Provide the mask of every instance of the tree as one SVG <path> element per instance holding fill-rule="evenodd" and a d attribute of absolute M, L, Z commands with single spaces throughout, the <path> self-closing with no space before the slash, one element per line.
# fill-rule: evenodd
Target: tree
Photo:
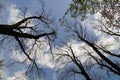
<path fill-rule="evenodd" d="M 41 66 L 41 59 L 40 61 L 41 55 L 47 52 L 52 54 L 52 58 L 55 59 L 55 65 L 56 69 L 54 69 L 60 71 L 60 76 L 56 79 L 59 80 L 80 80 L 78 79 L 87 80 L 95 80 L 110 79 L 112 74 L 113 76 L 120 78 L 120 64 L 119 60 L 120 56 L 119 43 L 120 39 L 119 20 L 120 19 L 119 14 L 120 13 L 118 0 L 105 0 L 101 1 L 95 0 L 72 0 L 72 4 L 71 2 L 70 7 L 67 11 L 61 20 L 63 22 L 61 26 L 65 26 L 65 34 L 69 34 L 68 38 L 67 36 L 67 41 L 64 41 L 65 36 L 61 42 L 54 41 L 52 40 L 56 39 L 60 39 L 56 37 L 56 32 L 51 26 L 52 22 L 53 24 L 53 19 L 45 13 L 44 6 L 42 6 L 42 12 L 37 15 L 32 15 L 28 16 L 27 13 L 27 9 L 19 9 L 21 10 L 20 19 L 18 22 L 11 24 L 0 24 L 0 40 L 1 48 L 5 48 L 4 49 L 5 52 L 8 48 L 9 50 L 7 55 L 7 51 L 6 53 L 5 58 L 8 62 L 2 65 L 9 67 L 14 64 L 18 66 L 13 68 L 17 71 L 17 69 L 21 70 L 21 75 L 16 78 L 15 79 L 15 80 L 19 78 L 19 79 L 38 80 L 44 79 L 45 74 L 44 70 Z M 96 15 L 94 14 L 99 13 L 100 18 L 93 20 L 92 25 L 86 26 L 82 23 L 86 20 L 88 15 Z M 67 20 L 65 16 L 70 13 L 72 17 L 72 21 L 70 22 Z M 109 42 L 104 40 L 112 39 L 110 38 L 112 38 L 113 42 Z M 60 45 L 60 46 L 57 44 L 63 44 L 62 46 Z M 52 46 L 55 44 L 57 46 Z M 51 41 L 53 41 L 52 45 Z M 13 54 L 15 55 L 10 55 Z"/>
<path fill-rule="evenodd" d="M 109 8 L 111 9 L 115 7 L 116 4 L 119 4 L 119 0 L 86 0 L 88 1 L 82 0 L 72 0 L 72 1 L 69 8 L 65 14 L 66 16 L 70 11 L 71 16 L 74 17 L 79 17 L 80 16 L 83 21 L 86 17 L 87 19 L 87 17 L 90 13 L 91 15 L 96 13 L 100 11 L 100 9 L 102 13 L 103 11 L 103 15 L 107 17 L 108 16 L 104 13 L 104 9 L 105 10 Z"/>
<path fill-rule="evenodd" d="M 96 80 L 100 80 L 104 77 L 100 77 L 101 73 L 100 75 L 99 72 L 95 73 L 92 69 L 97 67 L 97 70 L 101 70 L 101 72 L 106 72 L 108 77 L 112 75 L 113 74 L 119 76 L 120 76 L 120 65 L 119 60 L 120 56 L 119 51 L 119 46 L 117 47 L 114 46 L 118 44 L 119 44 L 119 38 L 120 40 L 119 33 L 120 31 L 118 25 L 120 25 L 119 21 L 119 17 L 120 18 L 118 14 L 120 14 L 119 9 L 119 1 L 117 0 L 104 0 L 100 2 L 97 0 L 73 0 L 71 4 L 70 3 L 70 7 L 65 14 L 63 18 L 63 21 L 61 20 L 67 29 L 68 33 L 73 33 L 69 36 L 71 37 L 72 35 L 72 39 L 81 46 L 83 41 L 84 45 L 85 46 L 79 47 L 78 53 L 76 52 L 72 46 L 72 45 L 76 44 L 71 42 L 72 43 L 68 45 L 66 42 L 67 49 L 60 49 L 59 53 L 57 54 L 61 56 L 58 59 L 61 61 L 60 59 L 66 58 L 66 63 L 64 60 L 62 64 L 66 65 L 64 66 L 68 66 L 73 63 L 80 69 L 69 68 L 71 67 L 68 67 L 63 69 L 68 70 L 65 76 L 67 75 L 70 76 L 71 74 L 75 76 L 76 74 L 83 75 L 86 80 L 90 80 L 91 79 Z M 84 20 L 84 22 L 87 18 L 85 17 L 89 14 L 95 15 L 93 14 L 98 13 L 99 13 L 100 18 L 93 20 L 92 25 L 82 26 L 85 25 L 81 23 L 83 23 L 80 19 Z M 71 16 L 76 20 L 71 21 L 73 22 L 68 22 L 66 18 L 65 20 L 65 15 L 67 15 L 70 11 Z M 108 42 L 110 43 L 104 43 L 103 36 L 106 40 L 108 38 L 112 38 L 114 41 L 114 43 Z M 94 34 L 90 33 L 88 29 L 88 28 L 92 28 Z M 99 33 L 99 38 L 98 40 L 96 36 L 96 34 L 97 36 Z M 84 63 L 80 64 L 83 60 L 84 58 Z M 66 79 L 64 76 L 65 80 L 67 80 Z M 109 48 L 112 47 L 112 49 Z M 101 33 L 100 35 L 99 32 Z M 85 72 L 86 74 L 83 73 Z M 80 66 L 81 64 L 81 68 Z M 83 58 L 82 57 L 83 55 Z M 67 78 L 69 80 L 70 78 L 69 79 Z"/>
<path fill-rule="evenodd" d="M 18 54 L 20 55 L 18 56 L 23 55 L 23 60 L 19 60 L 16 56 L 15 61 L 12 62 L 12 59 L 11 62 L 7 64 L 8 66 L 14 63 L 15 64 L 21 64 L 25 66 L 26 70 L 24 71 L 22 76 L 28 76 L 26 77 L 30 80 L 34 80 L 42 78 L 41 76 L 43 76 L 44 72 L 41 68 L 37 62 L 37 60 L 36 56 L 38 57 L 41 57 L 39 56 L 38 55 L 42 54 L 42 52 L 40 53 L 40 52 L 42 48 L 40 47 L 42 44 L 42 47 L 45 43 L 48 44 L 52 37 L 53 36 L 55 35 L 55 31 L 51 28 L 50 27 L 51 23 L 52 25 L 53 20 L 47 15 L 46 14 L 43 9 L 42 11 L 39 15 L 35 16 L 28 16 L 27 14 L 27 10 L 26 8 L 24 9 L 20 9 L 21 11 L 21 20 L 15 23 L 8 25 L 10 24 L 0 24 L 0 36 L 1 47 L 3 47 L 2 45 L 7 42 L 7 46 L 12 46 L 14 47 L 9 47 L 10 53 Z M 38 52 L 41 54 L 38 54 L 36 55 L 36 52 Z M 36 50 L 36 46 L 38 49 Z M 46 27 L 46 31 L 45 29 Z M 9 41 L 10 39 L 10 43 Z M 12 49 L 13 48 L 15 49 Z M 38 50 L 39 48 L 39 51 Z"/>

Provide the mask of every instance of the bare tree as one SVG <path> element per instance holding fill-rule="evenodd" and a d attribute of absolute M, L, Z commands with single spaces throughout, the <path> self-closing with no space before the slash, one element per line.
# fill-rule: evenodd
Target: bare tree
<path fill-rule="evenodd" d="M 61 60 L 63 60 L 63 63 L 66 67 L 67 64 L 68 66 L 73 63 L 77 64 L 75 65 L 80 69 L 78 69 L 67 67 L 67 70 L 66 68 L 64 69 L 68 71 L 67 72 L 65 76 L 67 75 L 71 76 L 71 71 L 75 77 L 76 74 L 82 75 L 81 74 L 88 80 L 90 79 L 95 80 L 99 80 L 103 79 L 105 75 L 101 76 L 98 71 L 96 74 L 93 69 L 97 67 L 98 70 L 102 70 L 101 71 L 106 73 L 108 78 L 113 74 L 117 76 L 120 76 L 120 65 L 119 60 L 120 56 L 119 51 L 120 53 L 120 48 L 118 44 L 119 44 L 120 39 L 119 35 L 120 31 L 119 29 L 120 21 L 119 13 L 120 14 L 119 4 L 117 0 L 109 1 L 102 0 L 104 1 L 100 3 L 102 4 L 99 6 L 96 5 L 100 10 L 100 12 L 98 9 L 98 11 L 100 18 L 101 19 L 93 20 L 93 24 L 88 26 L 89 25 L 85 26 L 78 20 L 82 19 L 78 17 L 77 19 L 76 15 L 82 16 L 85 15 L 85 17 L 87 13 L 84 14 L 81 10 L 83 10 L 86 12 L 87 8 L 90 8 L 88 7 L 87 6 L 87 1 L 82 1 L 81 2 L 76 0 L 77 1 L 72 1 L 76 3 L 70 5 L 71 13 L 71 14 L 75 15 L 75 19 L 70 22 L 67 21 L 67 18 L 66 20 L 64 15 L 63 19 L 63 22 L 61 18 L 61 20 L 64 25 L 65 25 L 66 29 L 67 32 L 68 30 L 68 34 L 72 34 L 69 36 L 72 37 L 73 40 L 81 46 L 82 44 L 80 43 L 84 43 L 86 45 L 80 48 L 79 49 L 77 54 L 74 49 L 76 48 L 70 46 L 75 44 L 76 43 L 71 43 L 71 45 L 68 45 L 68 43 L 63 43 L 67 46 L 67 50 L 65 49 L 64 48 L 59 50 L 60 51 L 55 54 L 59 54 L 58 60 L 60 60 L 58 63 L 62 62 Z M 107 43 L 103 42 L 106 40 L 102 40 L 103 36 L 104 38 L 106 37 L 111 38 L 115 41 L 113 43 L 105 42 Z M 82 9 L 84 4 L 82 4 L 82 2 L 86 5 L 85 8 L 86 9 Z M 95 4 L 99 4 L 94 2 L 93 0 L 93 7 L 94 5 Z M 89 28 L 93 29 L 92 30 L 92 32 L 90 32 Z M 100 7 L 101 6 L 104 6 L 101 10 Z M 98 34 L 99 38 L 97 39 L 96 35 L 97 36 Z M 68 10 L 66 14 L 65 15 L 68 14 L 69 10 Z M 88 14 L 90 10 L 91 9 L 88 9 Z M 85 56 L 81 56 L 82 53 Z M 117 49 L 115 46 L 117 46 L 118 45 Z M 95 7 L 91 8 L 94 9 L 94 8 Z M 112 47 L 112 49 L 109 48 Z M 84 61 L 81 60 L 84 59 Z M 81 67 L 78 66 L 81 65 Z M 90 5 L 89 1 L 88 2 Z M 110 5 L 105 5 L 108 4 Z M 86 74 L 83 73 L 85 72 Z M 71 78 L 67 79 L 68 80 Z M 80 9 L 80 13 L 79 12 Z M 74 12 L 75 10 L 75 14 Z M 78 10 L 78 14 L 77 12 Z M 83 51 L 84 49 L 84 53 Z M 79 52 L 79 56 L 78 54 Z M 109 4 L 110 3 L 112 4 Z M 84 15 L 81 15 L 82 14 Z"/>
<path fill-rule="evenodd" d="M 95 74 L 100 78 L 97 78 L 97 76 L 93 75 L 94 73 L 95 72 L 91 73 L 91 69 L 89 68 L 95 67 L 93 66 L 97 65 L 104 68 L 101 70 L 105 70 L 109 72 L 110 73 L 112 73 L 119 76 L 120 74 L 120 65 L 118 64 L 119 62 L 119 58 L 119 54 L 115 54 L 111 51 L 106 48 L 105 45 L 99 44 L 98 44 L 96 40 L 93 39 L 95 39 L 93 35 L 92 36 L 88 35 L 91 33 L 88 34 L 87 30 L 86 29 L 88 28 L 85 28 L 80 24 L 78 22 L 72 25 L 71 23 L 66 23 L 67 30 L 68 32 L 72 32 L 74 34 L 70 35 L 74 37 L 72 38 L 81 45 L 80 43 L 82 43 L 82 42 L 86 44 L 86 45 L 78 50 L 78 51 L 81 50 L 81 51 L 84 50 L 84 52 L 80 52 L 79 51 L 79 55 L 75 55 L 78 54 L 77 52 L 74 52 L 74 47 L 72 47 L 70 46 L 75 44 L 73 43 L 71 43 L 71 45 L 66 44 L 68 43 L 63 43 L 66 45 L 67 49 L 66 48 L 61 49 L 57 52 L 56 53 L 59 57 L 56 59 L 61 60 L 57 62 L 65 65 L 65 66 L 73 63 L 80 69 L 76 69 L 68 67 L 66 75 L 64 75 L 64 78 L 71 75 L 71 71 L 73 73 L 72 75 L 78 74 L 81 75 L 81 74 L 87 79 L 85 80 L 95 79 L 99 80 L 103 79 L 99 77 L 99 73 Z M 105 55 L 107 54 L 113 57 L 117 57 L 116 58 L 118 61 L 118 62 L 114 61 L 107 56 Z M 84 63 L 80 61 L 83 59 L 86 61 Z M 81 54 L 83 55 L 85 56 L 81 56 Z M 97 56 L 94 55 L 98 54 L 97 55 Z M 83 57 L 82 59 L 80 58 Z M 64 61 L 61 61 L 62 60 Z"/>
<path fill-rule="evenodd" d="M 21 61 L 16 59 L 13 63 L 11 60 L 10 64 L 6 64 L 9 66 L 14 63 L 14 64 L 18 64 L 26 66 L 26 70 L 24 72 L 22 76 L 27 76 L 28 78 L 31 77 L 29 80 L 34 80 L 42 78 L 42 76 L 44 72 L 38 63 L 38 54 L 40 58 L 40 56 L 43 52 L 42 51 L 43 48 L 40 47 L 44 45 L 44 44 L 48 44 L 48 47 L 51 39 L 51 37 L 55 35 L 55 31 L 51 28 L 50 29 L 50 25 L 53 23 L 53 19 L 48 16 L 42 9 L 42 11 L 39 15 L 35 16 L 27 16 L 27 11 L 26 7 L 25 9 L 19 9 L 21 10 L 23 15 L 22 14 L 21 20 L 13 24 L 0 24 L 0 34 L 1 38 L 0 39 L 1 47 L 3 47 L 4 43 L 8 42 L 7 43 L 8 45 L 6 46 L 10 45 L 9 48 L 11 54 L 12 52 L 17 55 L 18 54 L 23 55 L 24 59 Z M 38 52 L 40 53 L 35 53 Z"/>
<path fill-rule="evenodd" d="M 81 61 L 78 56 L 77 57 L 74 51 L 74 50 L 70 44 L 65 43 L 63 44 L 67 47 L 62 49 L 61 47 L 58 52 L 54 53 L 58 56 L 57 60 L 60 64 L 61 65 L 65 66 L 64 67 L 64 71 L 63 69 L 64 73 L 61 73 L 65 75 L 63 76 L 62 76 L 61 80 L 63 80 L 70 79 L 71 77 L 71 79 L 74 78 L 76 74 L 77 75 L 80 76 L 78 75 L 85 76 L 83 77 L 87 80 L 93 80 L 91 78 L 85 69 Z M 61 69 L 60 72 L 62 71 Z"/>

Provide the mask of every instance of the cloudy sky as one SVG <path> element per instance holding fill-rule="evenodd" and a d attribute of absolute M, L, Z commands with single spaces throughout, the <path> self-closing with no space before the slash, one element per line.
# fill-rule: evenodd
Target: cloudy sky
<path fill-rule="evenodd" d="M 27 8 L 28 10 L 28 15 L 34 15 L 38 10 L 38 13 L 41 8 L 41 4 L 40 0 L 0 0 L 0 11 L 1 9 L 0 18 L 0 23 L 5 24 L 11 24 L 16 22 L 20 20 L 18 17 L 20 13 L 20 10 L 17 8 Z M 57 27 L 59 35 L 58 36 L 60 40 L 62 39 L 66 39 L 64 40 L 68 41 L 68 38 L 65 37 L 66 33 L 64 33 L 64 28 L 59 25 L 58 22 L 59 18 L 62 18 L 65 12 L 68 8 L 71 0 L 43 0 L 45 3 L 45 7 L 49 15 L 50 14 L 56 18 L 56 24 L 53 26 Z M 48 74 L 48 78 L 47 76 L 46 80 L 58 80 L 57 75 L 55 69 L 54 71 L 55 62 L 52 62 L 51 57 L 51 55 L 47 54 L 46 54 L 41 57 L 44 57 L 38 60 L 38 61 L 46 71 Z M 4 73 L 4 80 L 12 80 L 16 79 L 16 75 L 18 78 L 24 71 L 24 66 L 20 65 L 22 66 L 17 67 L 17 65 L 15 65 L 8 68 L 3 71 Z M 119 45 L 119 43 L 115 43 L 117 42 L 111 37 L 102 37 L 100 40 L 99 37 L 100 36 L 102 36 L 97 32 L 93 32 L 93 30 L 89 27 L 87 27 L 87 29 L 88 35 L 90 32 L 90 35 L 88 37 L 92 36 L 96 38 L 96 42 L 99 39 L 98 43 L 99 44 L 103 42 L 104 44 L 110 42 L 108 43 L 112 43 L 118 44 L 110 48 L 112 50 L 114 48 L 118 48 Z M 21 60 L 23 60 L 25 56 L 26 55 L 14 54 L 14 50 L 12 54 L 2 55 L 1 56 L 3 59 L 12 55 L 12 57 L 10 58 Z M 76 55 L 79 55 L 79 52 L 85 52 L 81 50 L 79 50 L 79 47 L 85 47 L 87 46 L 83 43 L 82 42 L 80 46 L 78 43 L 77 43 L 73 41 L 73 45 L 72 46 L 74 49 L 76 53 Z M 86 26 L 89 26 L 92 18 L 90 17 L 89 19 L 83 22 L 83 24 L 86 24 Z M 100 15 L 99 13 L 93 16 L 91 16 L 97 19 L 99 19 Z M 120 79 L 118 76 L 115 76 L 115 78 L 114 75 L 111 78 L 111 80 L 115 79 L 118 80 L 118 78 Z M 3 50 L 2 50 L 1 53 L 8 53 Z M 104 74 L 104 72 L 100 72 L 102 73 L 101 76 L 105 75 Z M 22 80 L 27 80 L 26 77 Z M 81 58 L 83 61 L 84 62 L 83 58 L 85 57 Z M 65 48 L 65 46 L 61 46 L 64 48 Z M 22 71 L 18 71 L 21 69 L 22 69 Z M 94 34 L 98 33 L 97 34 L 97 35 Z M 54 52 L 56 50 L 55 48 Z M 12 59 L 7 59 L 10 60 Z M 72 43 L 72 40 L 71 41 Z"/>
<path fill-rule="evenodd" d="M 41 5 L 42 5 L 40 1 L 41 0 L 23 0 L 25 1 L 19 0 L 0 0 L 1 13 L 0 14 L 0 23 L 5 24 L 11 24 L 16 22 L 20 20 L 18 17 L 20 13 L 20 10 L 17 8 L 27 8 L 28 10 L 28 14 L 31 15 L 35 13 L 39 12 L 40 8 L 41 10 Z M 57 19 L 55 20 L 57 20 L 63 16 L 65 11 L 66 11 L 69 5 L 70 1 L 71 0 L 45 0 L 44 4 L 45 6 L 45 8 L 49 14 L 49 11 L 51 15 Z M 44 55 L 43 59 L 40 59 L 41 64 L 45 67 L 46 65 L 46 68 L 45 68 L 48 74 L 54 74 L 52 75 L 48 75 L 48 78 L 45 79 L 48 80 L 54 80 L 54 79 L 56 80 L 54 76 L 56 72 L 53 70 L 54 64 L 50 59 L 50 55 L 49 54 L 45 54 L 47 55 Z M 4 75 L 3 74 L 4 78 L 2 79 L 7 80 L 13 80 L 17 77 L 15 76 L 19 77 L 21 73 L 25 71 L 23 70 L 24 71 L 19 71 L 20 68 L 15 65 L 8 68 L 3 71 Z M 13 56 L 12 58 L 16 57 L 18 58 L 16 59 L 22 60 L 24 56 L 25 55 L 19 55 L 19 54 L 14 56 L 14 54 L 13 52 L 13 55 L 7 54 L 7 56 L 5 55 L 1 55 L 2 58 L 5 59 L 3 58 L 8 58 L 9 61 L 9 56 Z M 7 53 L 7 51 L 5 52 L 4 50 L 0 52 L 4 53 L 2 54 Z M 20 57 L 17 57 L 18 55 Z M 26 79 L 27 78 L 23 79 L 26 80 Z M 51 79 L 48 79 L 49 77 Z M 19 66 L 22 67 L 24 66 Z M 57 26 L 59 26 L 58 24 Z"/>
<path fill-rule="evenodd" d="M 19 0 L 15 1 L 17 0 L 1 0 L 1 3 L 5 4 L 0 6 L 2 6 L 6 8 L 8 13 L 8 14 L 7 13 L 3 13 L 8 16 L 6 17 L 11 17 L 11 15 L 8 15 L 9 14 L 13 14 L 12 17 L 14 15 L 15 17 L 18 13 L 17 9 L 16 12 L 15 9 L 12 10 L 13 7 L 22 8 L 28 8 L 28 10 L 29 10 L 31 14 L 35 13 L 35 12 L 40 10 L 41 8 L 41 4 L 42 6 L 41 2 L 41 0 L 34 0 L 36 1 L 31 0 L 27 0 L 23 1 Z M 54 0 L 50 0 L 52 1 L 47 0 L 43 0 L 42 3 L 43 1 L 46 9 L 46 10 L 50 11 L 52 15 L 54 15 L 56 17 L 61 18 L 68 7 L 70 2 L 70 0 L 69 1 L 67 0 L 56 0 L 58 1 Z M 13 12 L 14 10 L 15 12 L 15 13 Z"/>

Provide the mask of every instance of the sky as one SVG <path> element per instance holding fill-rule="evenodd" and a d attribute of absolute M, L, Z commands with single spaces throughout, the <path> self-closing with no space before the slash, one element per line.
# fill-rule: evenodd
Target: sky
<path fill-rule="evenodd" d="M 2 6 L 4 7 L 2 13 L 0 13 L 0 23 L 5 24 L 12 24 L 20 20 L 18 17 L 19 13 L 20 15 L 20 10 L 16 8 L 27 8 L 28 10 L 28 15 L 35 15 L 36 11 L 39 11 L 41 9 L 41 5 L 40 0 L 23 0 L 25 1 L 19 0 L 0 0 L 0 7 L 1 7 L 1 3 L 5 4 L 3 5 Z M 64 30 L 64 27 L 61 27 L 61 26 L 58 21 L 59 21 L 60 18 L 62 18 L 65 12 L 68 8 L 71 0 L 43 0 L 45 3 L 45 9 L 47 10 L 48 14 L 52 15 L 56 20 L 56 24 L 53 26 L 58 29 L 58 33 L 57 37 L 59 37 L 59 38 L 58 43 L 59 41 L 59 40 L 63 40 L 69 44 L 69 43 L 73 43 L 72 47 L 73 47 L 76 54 L 77 55 L 79 55 L 80 52 L 84 52 L 84 50 L 79 50 L 79 47 L 86 47 L 87 45 L 83 43 L 79 43 L 82 45 L 80 45 L 76 42 L 73 40 L 69 40 L 69 37 L 68 39 L 67 35 Z M 47 54 L 44 54 L 42 58 L 38 60 L 38 63 L 42 64 L 42 66 L 44 69 L 48 74 L 45 80 L 58 80 L 58 78 L 61 79 L 58 76 L 62 74 L 58 74 L 55 70 L 54 67 L 56 63 L 51 59 L 51 55 Z M 99 34 L 101 33 L 95 32 L 90 28 L 92 27 L 88 27 L 92 21 L 91 22 L 92 18 L 90 17 L 89 19 L 83 22 L 83 24 L 86 24 L 87 28 L 88 40 L 92 35 L 96 40 L 97 44 L 101 44 L 102 43 L 106 44 L 109 43 L 113 43 L 117 44 L 119 44 L 112 47 L 110 47 L 110 50 L 113 50 L 115 48 L 119 48 L 120 44 L 115 41 L 112 37 L 106 37 L 98 38 L 102 36 Z M 4 79 L 2 80 L 12 80 L 16 79 L 16 75 L 18 78 L 24 71 L 24 69 L 26 65 L 22 66 L 21 64 L 18 68 L 17 64 L 13 65 L 15 66 L 11 66 L 11 67 L 4 70 Z M 9 59 L 6 60 L 11 61 L 11 59 L 17 59 L 22 61 L 23 60 L 25 56 L 20 54 L 14 54 L 14 50 L 13 53 L 4 55 L 0 55 L 3 57 L 1 58 L 7 58 Z M 120 78 L 120 77 L 114 75 L 110 77 L 110 80 L 119 80 Z M 91 17 L 98 19 L 101 17 L 99 13 Z M 103 73 L 102 70 L 100 75 L 102 76 L 106 75 L 104 71 Z M 94 72 L 97 73 L 96 69 L 98 70 L 96 66 L 95 69 L 93 67 Z M 66 48 L 66 46 L 64 45 L 58 47 L 62 48 Z M 8 52 L 3 50 L 1 51 L 3 54 L 6 53 Z M 84 64 L 84 58 L 85 57 L 81 58 L 81 59 Z M 43 47 L 46 51 L 47 50 L 47 46 Z M 60 52 L 58 51 L 57 48 L 53 50 L 56 51 Z M 27 80 L 26 77 L 22 80 Z M 84 80 L 84 78 L 82 78 L 80 79 Z M 9 56 L 13 56 L 11 57 L 9 58 Z M 92 49 L 87 48 L 90 50 Z M 23 69 L 20 71 L 18 70 Z M 8 63 L 7 61 L 6 64 Z M 78 77 L 79 78 L 82 76 Z M 97 33 L 97 35 L 95 34 Z M 70 41 L 72 42 L 69 42 Z M 64 74 L 64 71 L 63 72 Z"/>
<path fill-rule="evenodd" d="M 36 1 L 31 0 L 27 0 L 23 1 L 19 0 L 15 1 L 17 0 L 1 0 L 2 3 L 6 5 L 3 6 L 7 8 L 8 11 L 11 5 L 14 5 L 19 8 L 28 8 L 28 10 L 29 10 L 31 14 L 37 12 L 35 11 L 39 11 L 41 7 L 41 5 L 42 5 L 40 0 L 34 0 Z M 67 0 L 56 0 L 58 1 L 54 0 L 49 1 L 47 0 L 43 0 L 46 10 L 50 11 L 52 15 L 53 14 L 55 17 L 60 18 L 61 18 L 68 7 L 70 2 L 70 0 L 69 1 Z"/>
<path fill-rule="evenodd" d="M 40 2 L 40 0 L 23 0 L 25 1 L 17 0 L 0 0 L 1 2 L 0 1 L 1 8 L 3 5 L 3 8 L 0 9 L 3 10 L 1 14 L 0 21 L 1 24 L 12 24 L 20 20 L 18 17 L 19 13 L 20 15 L 20 10 L 16 9 L 19 8 L 27 8 L 30 15 L 34 14 L 35 13 L 41 9 L 41 5 L 42 5 Z M 49 13 L 50 12 L 51 15 L 57 19 L 57 20 L 63 16 L 69 5 L 68 5 L 70 2 L 70 0 L 69 1 L 67 0 L 52 0 L 48 1 L 50 0 L 45 0 L 45 9 L 49 11 L 46 11 Z M 15 66 L 11 66 L 10 68 L 5 69 L 3 77 L 4 77 L 3 80 L 13 80 L 17 77 L 16 76 L 18 77 L 20 73 L 21 75 L 22 71 L 19 71 L 20 68 L 18 67 L 24 67 L 22 66 L 17 67 L 17 65 L 13 65 Z M 50 59 L 49 56 L 51 55 L 46 54 L 42 60 L 43 61 L 39 61 L 43 63 L 40 63 L 44 65 L 44 68 L 46 65 L 45 71 L 46 69 L 47 73 L 52 74 L 54 75 L 48 75 L 48 78 L 45 79 L 48 80 L 56 80 L 55 77 L 54 78 L 56 72 L 52 69 L 54 65 L 51 61 L 50 63 Z M 9 61 L 10 61 L 12 60 L 8 58 L 10 57 L 8 56 L 11 56 L 15 54 L 10 54 L 12 53 L 5 55 L 1 55 L 3 59 L 4 57 L 9 59 L 7 59 Z M 18 56 L 20 57 L 20 60 L 22 60 L 24 55 L 15 55 L 15 57 Z M 5 53 L 7 53 L 7 51 L 2 50 L 0 51 L 4 54 Z M 51 79 L 48 79 L 49 77 Z M 58 24 L 57 26 L 59 26 Z M 61 29 L 63 28 L 59 28 Z M 61 31 L 63 30 L 59 30 Z M 24 80 L 26 80 L 25 78 Z M 13 57 L 14 59 L 14 56 Z M 23 71 L 24 73 L 24 70 Z"/>

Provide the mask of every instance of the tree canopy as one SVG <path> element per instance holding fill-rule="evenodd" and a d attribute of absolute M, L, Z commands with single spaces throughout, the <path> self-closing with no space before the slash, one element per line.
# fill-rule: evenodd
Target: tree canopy
<path fill-rule="evenodd" d="M 71 12 L 70 13 L 72 17 L 76 17 L 81 16 L 81 19 L 85 20 L 83 19 L 85 19 L 87 15 L 92 14 L 96 14 L 94 13 L 101 12 L 102 14 L 102 15 L 107 17 L 105 10 L 106 12 L 106 10 L 116 8 L 116 6 L 120 5 L 119 4 L 119 0 L 72 0 L 71 4 L 70 5 L 70 9 L 69 7 L 68 12 L 65 13 Z"/>
<path fill-rule="evenodd" d="M 119 80 L 120 78 L 120 22 L 120 0 L 72 0 L 68 8 L 63 16 L 64 17 L 59 20 L 64 22 L 57 22 L 51 15 L 49 11 L 48 14 L 46 8 L 45 10 L 45 5 L 42 0 L 41 1 L 41 5 L 40 12 L 35 13 L 29 12 L 27 8 L 16 8 L 19 10 L 18 19 L 16 22 L 10 24 L 8 23 L 4 24 L 0 23 L 0 49 L 4 51 L 0 54 L 5 56 L 2 57 L 3 60 L 0 61 L 0 67 L 2 67 L 4 73 L 4 67 L 7 68 L 9 72 L 14 74 L 10 76 L 14 76 L 12 80 L 46 80 L 49 75 L 51 79 L 58 80 L 101 80 L 110 79 L 110 80 L 114 79 Z M 5 5 L 0 2 L 0 10 Z M 60 25 L 57 28 L 56 25 Z M 31 15 L 28 15 L 28 11 L 29 13 Z"/>

